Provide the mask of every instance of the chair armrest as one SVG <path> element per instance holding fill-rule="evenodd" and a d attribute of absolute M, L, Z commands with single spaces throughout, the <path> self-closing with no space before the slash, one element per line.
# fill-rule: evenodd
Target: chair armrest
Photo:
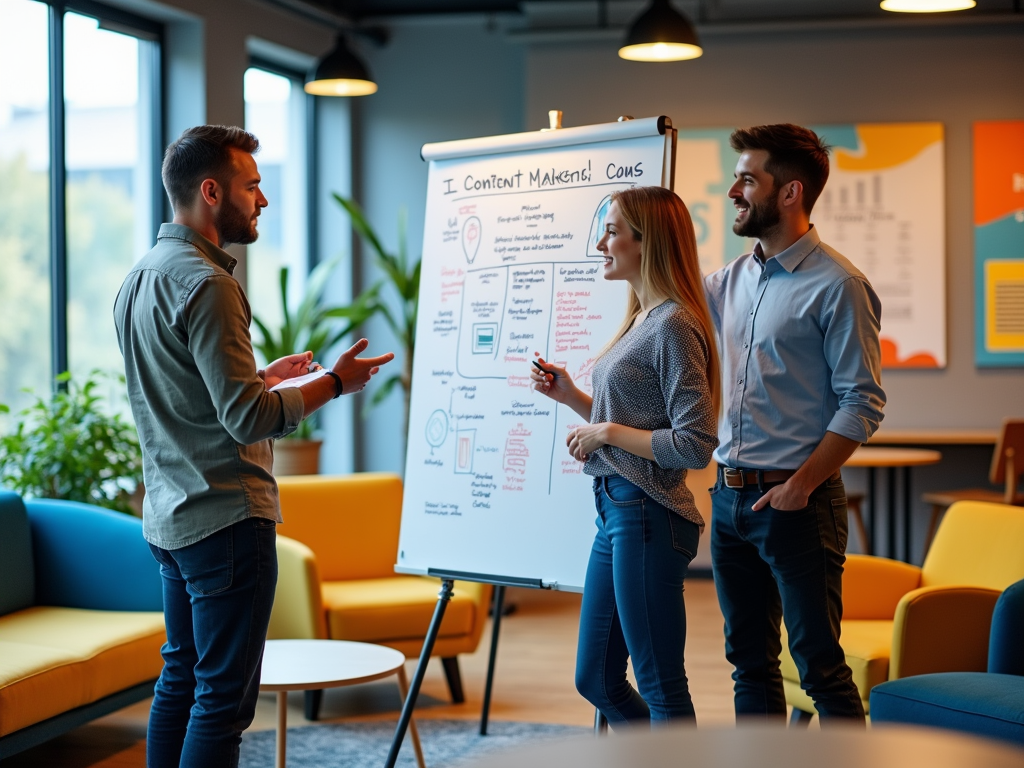
<path fill-rule="evenodd" d="M 56 500 L 27 500 L 25 504 L 31 526 L 36 582 L 36 604 L 97 610 L 126 611 L 163 611 L 162 586 L 159 567 L 143 537 L 141 519 L 82 503 Z"/>
<path fill-rule="evenodd" d="M 300 542 L 279 535 L 277 539 L 278 579 L 267 639 L 327 639 L 326 620 L 322 604 L 321 581 L 315 555 L 312 550 Z"/>
<path fill-rule="evenodd" d="M 1000 591 L 978 587 L 938 586 L 925 587 L 909 592 L 900 601 L 895 614 L 889 672 L 889 680 L 917 675 L 940 672 L 969 671 L 986 672 L 991 619 Z"/>
<path fill-rule="evenodd" d="M 848 555 L 843 576 L 843 619 L 860 620 L 892 620 L 902 597 L 910 591 L 919 588 L 921 579 L 921 568 L 885 558 L 862 555 Z"/>

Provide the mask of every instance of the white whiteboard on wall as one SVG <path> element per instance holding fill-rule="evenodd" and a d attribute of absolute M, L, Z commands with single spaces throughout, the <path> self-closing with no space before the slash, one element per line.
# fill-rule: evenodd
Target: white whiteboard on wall
<path fill-rule="evenodd" d="M 567 368 L 579 385 L 589 391 L 593 362 L 625 314 L 625 283 L 603 280 L 603 261 L 596 249 L 611 192 L 639 185 L 673 186 L 675 133 L 667 117 L 427 145 L 422 156 L 430 162 L 402 519 L 397 572 L 466 574 L 475 579 L 581 591 L 595 530 L 592 480 L 566 451 L 565 436 L 581 418 L 531 389 L 529 374 L 534 353 Z"/>

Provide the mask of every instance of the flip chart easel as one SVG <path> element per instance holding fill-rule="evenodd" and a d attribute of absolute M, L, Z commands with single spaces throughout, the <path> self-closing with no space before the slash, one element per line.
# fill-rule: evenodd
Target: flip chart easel
<path fill-rule="evenodd" d="M 582 591 L 594 529 L 590 479 L 564 449 L 564 436 L 581 421 L 576 414 L 531 390 L 529 366 L 535 352 L 567 369 L 579 386 L 589 390 L 593 362 L 618 325 L 625 308 L 625 285 L 602 280 L 603 255 L 597 250 L 612 192 L 642 185 L 674 187 L 676 131 L 667 117 L 654 118 L 424 145 L 421 156 L 430 163 L 425 222 L 408 447 L 397 572 L 440 577 L 441 590 L 385 766 L 394 767 L 456 579 L 495 585 L 494 619 L 480 733 L 486 735 L 505 587 Z"/>

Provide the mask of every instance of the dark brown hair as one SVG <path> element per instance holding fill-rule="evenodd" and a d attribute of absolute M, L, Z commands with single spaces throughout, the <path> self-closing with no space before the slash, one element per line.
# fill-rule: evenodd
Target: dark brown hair
<path fill-rule="evenodd" d="M 803 210 L 809 214 L 827 181 L 829 173 L 829 152 L 831 147 L 819 138 L 815 132 L 803 127 L 787 123 L 761 126 L 735 130 L 730 136 L 731 147 L 738 152 L 749 150 L 764 150 L 769 154 L 764 168 L 773 178 L 776 189 L 787 182 L 795 180 L 800 181 L 803 187 Z"/>
<path fill-rule="evenodd" d="M 214 125 L 202 125 L 186 129 L 179 138 L 169 145 L 164 156 L 161 173 L 164 186 L 174 210 L 190 207 L 199 191 L 199 185 L 205 178 L 213 178 L 225 185 L 232 161 L 229 149 L 234 148 L 254 155 L 259 149 L 259 141 L 254 135 L 238 127 Z"/>

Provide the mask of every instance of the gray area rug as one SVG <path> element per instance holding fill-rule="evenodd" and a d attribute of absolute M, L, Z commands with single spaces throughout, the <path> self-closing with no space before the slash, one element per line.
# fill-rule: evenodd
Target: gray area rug
<path fill-rule="evenodd" d="M 447 768 L 495 751 L 545 740 L 564 738 L 592 733 L 592 729 L 585 727 L 530 723 L 490 722 L 487 736 L 478 736 L 479 721 L 435 720 L 417 720 L 424 755 L 428 768 Z M 397 723 L 390 721 L 339 723 L 289 728 L 287 736 L 287 763 L 290 768 L 382 768 L 387 757 Z M 275 752 L 275 731 L 245 733 L 241 747 L 240 768 L 273 768 Z M 408 734 L 396 765 L 405 768 L 415 768 L 415 757 Z"/>

